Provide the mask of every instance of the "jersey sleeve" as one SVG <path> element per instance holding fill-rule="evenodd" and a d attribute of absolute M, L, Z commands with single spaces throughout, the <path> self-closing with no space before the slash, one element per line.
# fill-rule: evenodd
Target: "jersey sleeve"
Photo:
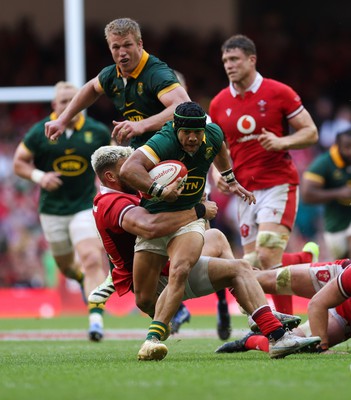
<path fill-rule="evenodd" d="M 44 124 L 46 120 L 45 121 L 41 121 L 33 125 L 24 136 L 23 141 L 24 144 L 31 153 L 36 155 L 40 154 L 40 146 L 43 141 L 46 140 L 44 132 Z"/>
<path fill-rule="evenodd" d="M 206 131 L 210 132 L 212 137 L 213 137 L 213 143 L 215 154 L 218 154 L 222 146 L 222 144 L 224 140 L 224 135 L 222 130 L 219 125 L 218 125 L 214 123 L 207 124 Z"/>
<path fill-rule="evenodd" d="M 173 128 L 171 120 L 165 124 L 160 131 L 159 131 L 152 137 L 140 149 L 148 158 L 156 164 L 160 161 L 173 159 L 177 159 L 177 150 L 179 147 L 176 142 L 176 136 Z"/>
<path fill-rule="evenodd" d="M 300 113 L 304 108 L 300 96 L 296 92 L 296 91 L 289 86 L 280 82 L 276 82 L 278 86 L 279 92 L 279 96 L 281 99 L 281 105 L 283 112 L 287 119 L 292 118 Z"/>
<path fill-rule="evenodd" d="M 162 62 L 159 62 L 153 66 L 153 67 L 150 71 L 150 81 L 152 90 L 156 95 L 159 98 L 164 94 L 172 90 L 176 87 L 181 86 L 173 70 L 166 64 Z"/>
<path fill-rule="evenodd" d="M 328 171 L 328 165 L 325 154 L 321 154 L 323 155 L 318 156 L 309 166 L 307 170 L 303 173 L 303 177 L 308 180 L 314 181 L 318 183 L 324 184 L 327 179 Z"/>
<path fill-rule="evenodd" d="M 116 195 L 114 194 L 109 194 L 101 197 L 100 198 L 97 203 L 94 214 L 97 220 L 103 221 L 103 224 L 98 224 L 99 226 L 103 225 L 104 229 L 109 229 L 113 232 L 123 232 L 122 223 L 125 213 L 139 204 L 139 199 L 132 200 L 130 196 L 121 194 Z"/>

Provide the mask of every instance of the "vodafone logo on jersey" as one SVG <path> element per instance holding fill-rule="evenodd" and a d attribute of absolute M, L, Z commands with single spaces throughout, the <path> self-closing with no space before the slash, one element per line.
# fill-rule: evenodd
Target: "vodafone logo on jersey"
<path fill-rule="evenodd" d="M 238 131 L 242 133 L 243 134 L 251 134 L 256 128 L 256 122 L 254 118 L 252 116 L 248 115 L 243 115 L 238 119 L 237 126 Z"/>

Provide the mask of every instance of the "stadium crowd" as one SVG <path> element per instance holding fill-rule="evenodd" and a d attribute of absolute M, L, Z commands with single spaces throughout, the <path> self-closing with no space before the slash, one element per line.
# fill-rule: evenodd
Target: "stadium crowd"
<path fill-rule="evenodd" d="M 273 13 L 258 19 L 254 18 L 241 30 L 255 41 L 259 52 L 258 63 L 260 71 L 264 74 L 292 85 L 301 96 L 318 127 L 331 125 L 337 109 L 348 100 L 347 94 L 351 86 L 351 78 L 349 72 L 351 65 L 351 55 L 348 49 L 351 44 L 351 27 L 343 28 L 334 24 L 319 24 L 318 20 L 293 25 L 285 23 L 283 17 Z M 53 284 L 52 265 L 40 226 L 37 211 L 38 187 L 15 176 L 12 171 L 12 161 L 14 150 L 30 126 L 47 115 L 50 110 L 50 103 L 0 103 L 0 287 L 26 286 L 39 287 Z M 220 32 L 209 32 L 206 38 L 193 32 L 173 28 L 161 36 L 143 28 L 143 39 L 149 52 L 167 62 L 169 66 L 186 74 L 190 96 L 207 110 L 210 101 L 219 90 L 228 84 L 223 68 L 220 48 L 226 36 Z M 11 27 L 0 27 L 0 50 L 7 56 L 0 59 L 0 86 L 47 86 L 65 78 L 64 37 L 62 32 L 51 38 L 39 38 L 30 20 L 23 19 Z M 323 227 L 320 206 L 308 205 L 301 203 L 294 232 L 288 246 L 299 249 L 306 240 L 322 241 L 321 231 Z M 87 79 L 93 78 L 102 67 L 111 63 L 110 56 L 103 34 L 103 26 L 87 26 L 86 34 Z M 223 204 L 215 225 L 226 233 L 234 248 L 234 252 L 240 257 L 241 251 L 237 233 L 227 223 L 228 211 L 232 205 L 230 199 L 222 196 L 214 191 L 211 198 Z M 106 99 L 101 98 L 89 111 L 90 115 L 112 127 L 113 105 Z M 307 149 L 292 152 L 301 174 L 307 166 L 326 146 L 320 143 Z M 321 245 L 321 259 L 326 259 L 330 256 L 324 253 Z"/>

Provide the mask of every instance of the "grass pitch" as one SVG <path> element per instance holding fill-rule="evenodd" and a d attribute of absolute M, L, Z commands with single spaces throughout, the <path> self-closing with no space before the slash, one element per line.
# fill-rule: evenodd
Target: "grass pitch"
<path fill-rule="evenodd" d="M 138 362 L 136 356 L 143 340 L 105 340 L 100 343 L 92 343 L 85 340 L 4 340 L 0 341 L 0 400 L 40 399 L 57 400 L 69 399 L 100 400 L 110 399 L 197 400 L 236 398 L 241 400 L 310 399 L 328 399 L 349 400 L 351 391 L 351 351 L 347 342 L 336 349 L 348 353 L 330 355 L 302 354 L 292 355 L 280 360 L 271 360 L 267 354 L 256 351 L 234 354 L 215 354 L 214 350 L 222 343 L 215 335 L 211 338 L 182 338 L 182 332 L 166 341 L 170 352 L 162 362 Z M 15 331 L 86 330 L 87 317 L 72 318 L 0 320 L 0 331 L 10 334 Z M 105 330 L 123 329 L 144 329 L 146 334 L 149 318 L 137 315 L 125 317 L 105 317 Z M 191 322 L 182 328 L 183 332 L 215 329 L 215 317 L 201 317 L 193 316 Z M 247 330 L 245 317 L 232 317 L 233 328 Z"/>

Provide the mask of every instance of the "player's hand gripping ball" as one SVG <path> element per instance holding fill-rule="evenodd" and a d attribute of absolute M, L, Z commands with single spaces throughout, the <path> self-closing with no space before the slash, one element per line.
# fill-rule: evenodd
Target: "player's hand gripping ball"
<path fill-rule="evenodd" d="M 187 174 L 188 172 L 186 166 L 181 162 L 177 160 L 166 160 L 168 161 L 163 161 L 154 166 L 149 172 L 149 174 L 153 181 L 161 185 L 167 186 L 171 184 L 179 178 L 182 178 L 178 186 L 178 188 L 182 187 L 185 183 L 187 179 Z M 154 199 L 153 197 L 145 193 L 142 193 L 143 197 L 147 199 Z M 160 199 L 155 198 L 156 201 Z"/>

